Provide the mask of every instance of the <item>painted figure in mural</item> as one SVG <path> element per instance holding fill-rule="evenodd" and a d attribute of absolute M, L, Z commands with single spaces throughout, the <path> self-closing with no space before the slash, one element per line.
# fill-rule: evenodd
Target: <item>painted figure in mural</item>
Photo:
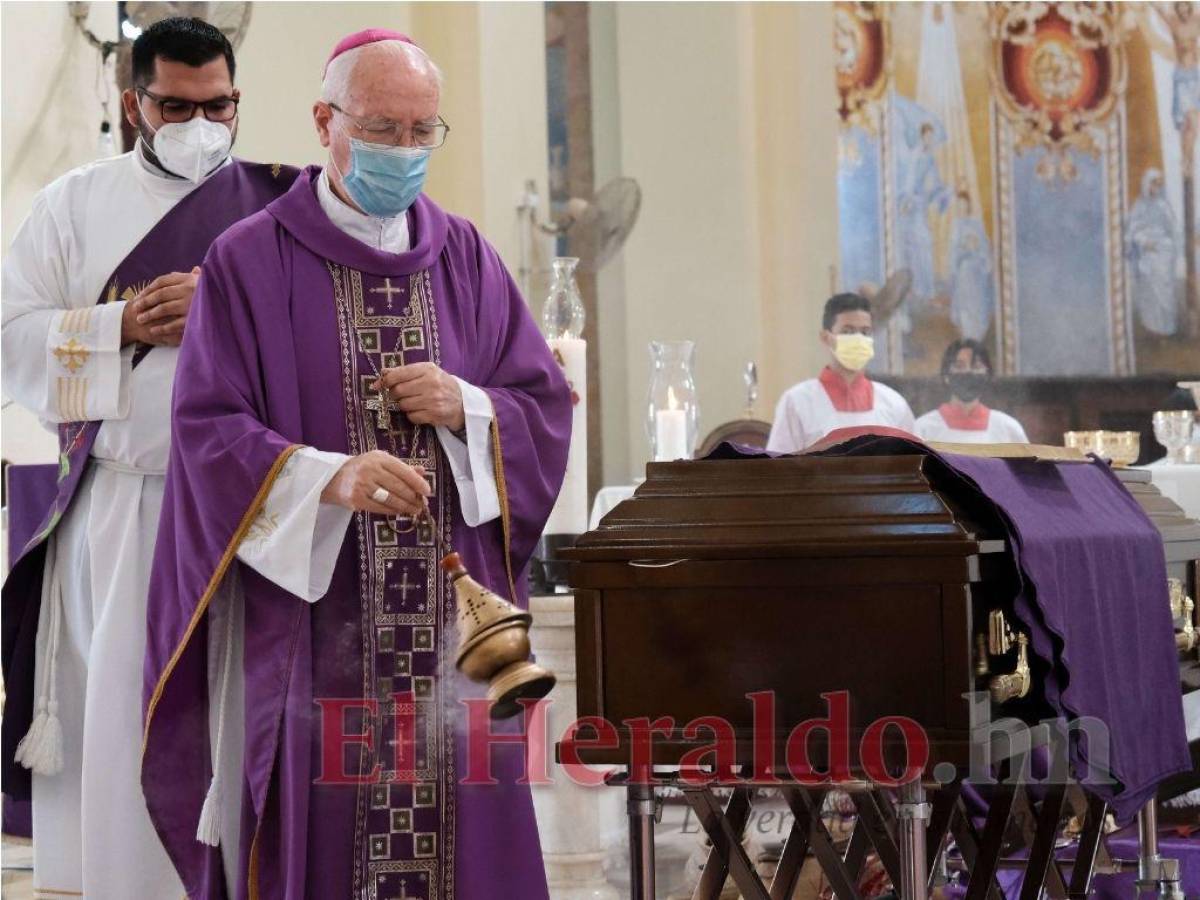
<path fill-rule="evenodd" d="M 993 271 L 990 244 L 981 219 L 973 214 L 970 196 L 966 191 L 960 191 L 957 196 L 958 207 L 951 238 L 951 317 L 962 337 L 978 341 L 984 338 L 992 318 L 994 307 Z"/>
<path fill-rule="evenodd" d="M 938 130 L 930 120 L 920 124 L 916 141 L 912 140 L 911 132 L 907 134 L 910 154 L 903 172 L 898 203 L 898 235 L 899 265 L 911 269 L 913 276 L 912 292 L 908 302 L 910 313 L 920 312 L 937 291 L 934 261 L 934 241 L 929 219 L 930 209 L 942 214 L 948 205 L 949 193 L 941 178 L 934 154 L 938 141 Z"/>
<path fill-rule="evenodd" d="M 1174 59 L 1176 66 L 1173 79 L 1172 113 L 1174 124 L 1183 136 L 1185 157 L 1190 159 L 1195 147 L 1195 142 L 1200 123 L 1200 19 L 1192 2 L 1175 2 L 1170 4 L 1158 3 L 1154 7 L 1169 31 L 1174 45 Z"/>
<path fill-rule="evenodd" d="M 1175 218 L 1165 194 L 1162 171 L 1151 168 L 1143 174 L 1139 197 L 1132 207 L 1127 228 L 1126 249 L 1131 271 L 1132 295 L 1141 321 L 1148 330 L 1158 335 L 1168 336 L 1176 333 L 1178 326 L 1178 298 L 1175 274 L 1177 255 Z"/>

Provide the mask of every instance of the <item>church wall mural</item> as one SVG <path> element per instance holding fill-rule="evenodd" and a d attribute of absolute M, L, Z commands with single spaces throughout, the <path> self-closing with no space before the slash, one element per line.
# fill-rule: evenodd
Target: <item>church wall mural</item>
<path fill-rule="evenodd" d="M 874 295 L 884 326 L 878 329 L 876 371 L 920 376 L 936 372 L 944 347 L 957 336 L 985 341 L 1001 373 L 1032 376 L 1193 372 L 1200 361 L 1200 303 L 1196 283 L 1197 235 L 1193 179 L 1200 112 L 1200 6 L 1189 3 L 836 3 L 834 37 L 839 123 L 840 288 Z"/>

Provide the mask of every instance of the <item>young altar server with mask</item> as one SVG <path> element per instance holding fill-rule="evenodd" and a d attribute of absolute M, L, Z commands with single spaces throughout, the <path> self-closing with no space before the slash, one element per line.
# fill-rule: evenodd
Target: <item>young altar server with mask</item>
<path fill-rule="evenodd" d="M 942 378 L 951 395 L 948 402 L 920 417 L 916 423 L 916 432 L 923 440 L 953 443 L 1027 443 L 1028 439 L 1022 426 L 1014 417 L 997 410 L 989 409 L 980 399 L 992 377 L 993 372 L 989 354 L 981 343 L 972 339 L 960 339 L 951 343 L 945 351 L 941 366 Z"/>
<path fill-rule="evenodd" d="M 3 664 L 7 696 L 3 720 L 4 792 L 33 798 L 34 888 L 38 897 L 165 898 L 181 897 L 184 889 L 150 822 L 139 778 L 147 588 L 168 459 L 170 400 L 179 345 L 192 320 L 190 309 L 199 265 L 216 235 L 284 192 L 297 172 L 278 166 L 248 164 L 229 156 L 239 120 L 232 47 L 220 31 L 198 19 L 168 18 L 146 28 L 131 48 L 133 88 L 122 95 L 124 113 L 140 138 L 134 151 L 72 169 L 39 193 L 3 264 L 3 373 L 7 393 L 59 432 L 59 492 L 46 520 L 15 562 L 3 591 Z"/>
<path fill-rule="evenodd" d="M 831 360 L 818 377 L 801 382 L 784 393 L 778 403 L 767 446 L 769 451 L 792 452 L 803 450 L 836 429 L 849 426 L 880 425 L 914 432 L 914 418 L 907 401 L 892 388 L 868 378 L 863 370 L 874 354 L 870 305 L 867 299 L 853 292 L 832 296 L 825 304 L 820 339 L 830 353 Z"/>
<path fill-rule="evenodd" d="M 572 407 L 565 379 L 498 255 L 468 221 L 448 214 L 421 192 L 449 128 L 438 114 L 441 74 L 427 55 L 402 34 L 374 28 L 349 36 L 334 48 L 312 116 L 328 163 L 304 170 L 289 192 L 215 241 L 205 262 L 175 387 L 170 470 L 150 589 L 144 787 L 151 815 L 192 899 L 222 897 L 221 860 L 235 870 L 239 894 L 285 900 L 313 897 L 546 898 L 547 890 L 529 787 L 520 784 L 522 749 L 510 746 L 491 751 L 493 780 L 468 784 L 465 699 L 483 694 L 454 670 L 454 591 L 438 561 L 452 545 L 477 580 L 525 605 L 525 564 L 551 510 L 565 471 Z M 204 720 L 205 709 L 217 710 L 218 729 Z"/>

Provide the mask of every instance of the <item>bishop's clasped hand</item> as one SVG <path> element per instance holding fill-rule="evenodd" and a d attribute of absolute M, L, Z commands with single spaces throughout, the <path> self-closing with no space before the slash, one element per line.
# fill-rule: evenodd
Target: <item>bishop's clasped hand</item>
<path fill-rule="evenodd" d="M 400 410 L 413 425 L 445 426 L 452 431 L 460 431 L 465 425 L 465 414 L 461 389 L 457 380 L 431 361 L 382 369 L 379 379 L 370 385 L 370 389 L 385 391 L 392 401 L 391 407 Z"/>

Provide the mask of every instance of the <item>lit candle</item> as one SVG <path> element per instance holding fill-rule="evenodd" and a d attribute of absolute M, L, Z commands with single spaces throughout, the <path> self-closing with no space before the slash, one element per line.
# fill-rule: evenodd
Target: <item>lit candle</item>
<path fill-rule="evenodd" d="M 691 454 L 687 443 L 687 411 L 678 408 L 678 404 L 672 388 L 668 386 L 668 408 L 656 411 L 656 452 L 655 457 L 656 461 L 669 461 L 690 458 Z"/>
<path fill-rule="evenodd" d="M 556 360 L 562 368 L 571 392 L 573 406 L 572 427 L 566 472 L 561 490 L 544 530 L 545 534 L 578 535 L 588 531 L 586 361 L 586 341 L 580 338 L 560 337 L 548 339 L 548 343 Z"/>

